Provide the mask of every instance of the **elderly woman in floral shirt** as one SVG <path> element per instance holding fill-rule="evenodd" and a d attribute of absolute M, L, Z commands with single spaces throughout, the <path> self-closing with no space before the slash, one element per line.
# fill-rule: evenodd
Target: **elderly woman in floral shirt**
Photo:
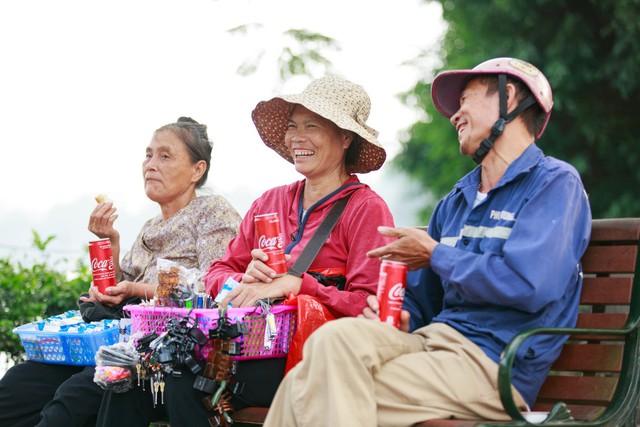
<path fill-rule="evenodd" d="M 156 263 L 159 258 L 168 259 L 188 268 L 208 269 L 212 262 L 224 254 L 227 243 L 236 236 L 241 218 L 229 202 L 219 196 L 197 196 L 196 189 L 202 187 L 206 181 L 210 165 L 212 145 L 207 136 L 206 126 L 188 118 L 180 118 L 177 122 L 166 125 L 155 131 L 147 149 L 142 167 L 146 196 L 160 206 L 161 214 L 149 220 L 143 227 L 131 249 L 120 261 L 120 235 L 113 225 L 118 216 L 112 202 L 100 202 L 90 215 L 89 230 L 100 238 L 110 238 L 118 283 L 103 294 L 93 285 L 87 295 L 80 298 L 84 304 L 101 303 L 95 305 L 116 306 L 134 297 L 147 298 L 153 296 L 157 285 Z M 10 369 L 0 381 L 0 426 L 26 427 L 41 426 L 94 426 L 104 391 L 93 382 L 94 367 L 55 365 L 27 361 Z"/>

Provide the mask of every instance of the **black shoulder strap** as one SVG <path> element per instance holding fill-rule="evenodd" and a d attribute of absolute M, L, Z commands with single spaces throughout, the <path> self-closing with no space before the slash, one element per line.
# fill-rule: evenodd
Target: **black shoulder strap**
<path fill-rule="evenodd" d="M 299 277 L 306 272 L 318 253 L 321 247 L 328 237 L 344 210 L 348 201 L 353 193 L 350 194 L 336 201 L 330 211 L 305 247 L 293 266 L 289 269 L 288 274 Z"/>

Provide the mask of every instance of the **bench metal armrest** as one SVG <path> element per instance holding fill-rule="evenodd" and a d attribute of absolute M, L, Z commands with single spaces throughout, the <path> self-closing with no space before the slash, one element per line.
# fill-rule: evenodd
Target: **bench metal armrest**
<path fill-rule="evenodd" d="M 547 334 L 552 335 L 609 336 L 626 336 L 638 329 L 639 319 L 630 321 L 621 329 L 572 328 L 537 328 L 524 331 L 515 336 L 508 344 L 502 352 L 499 364 L 498 385 L 501 400 L 505 410 L 515 421 L 527 422 L 515 403 L 511 389 L 511 385 L 512 367 L 518 350 L 525 340 L 533 335 Z M 568 421 L 572 419 L 570 412 L 562 402 L 558 402 L 554 407 L 547 418 L 542 424 L 547 424 L 547 422 L 559 422 Z"/>

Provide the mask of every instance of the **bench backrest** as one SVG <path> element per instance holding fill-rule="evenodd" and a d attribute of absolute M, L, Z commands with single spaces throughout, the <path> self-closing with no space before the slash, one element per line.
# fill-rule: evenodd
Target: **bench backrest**
<path fill-rule="evenodd" d="M 638 259 L 640 234 L 640 218 L 626 218 L 622 219 L 594 220 L 590 244 L 583 258 L 584 280 L 577 328 L 620 328 L 638 321 L 640 314 L 640 263 Z M 638 327 L 635 332 L 625 337 L 615 336 L 571 336 L 564 346 L 561 354 L 540 391 L 534 410 L 549 411 L 555 402 L 564 401 L 576 419 L 588 420 L 597 416 L 616 399 L 614 395 L 618 381 L 629 381 L 630 375 L 623 379 L 619 377 L 620 372 L 639 368 L 638 349 Z M 627 384 L 636 388 L 638 384 Z"/>

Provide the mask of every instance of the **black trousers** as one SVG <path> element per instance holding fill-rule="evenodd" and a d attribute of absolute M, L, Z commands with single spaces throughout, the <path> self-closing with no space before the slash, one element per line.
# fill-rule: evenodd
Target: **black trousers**
<path fill-rule="evenodd" d="M 235 377 L 240 384 L 244 386 L 240 392 L 233 396 L 231 401 L 235 410 L 249 406 L 268 407 L 271 403 L 279 385 L 284 376 L 286 358 L 280 358 L 276 359 L 261 359 L 241 361 L 238 365 L 238 371 Z"/>
<path fill-rule="evenodd" d="M 98 416 L 97 427 L 146 427 L 153 421 L 169 421 L 172 427 L 211 427 L 207 419 L 213 415 L 204 406 L 203 400 L 208 394 L 193 388 L 196 375 L 187 370 L 182 372 L 182 376 L 178 378 L 168 374 L 165 378 L 164 403 L 162 405 L 160 395 L 155 406 L 148 382 L 144 390 L 137 386 L 124 393 L 106 392 Z M 239 362 L 236 379 L 245 385 L 242 391 L 232 398 L 232 404 L 236 410 L 246 406 L 269 406 L 283 377 L 286 359 L 264 359 Z"/>
<path fill-rule="evenodd" d="M 87 427 L 95 425 L 97 415 L 104 392 L 100 387 L 93 382 L 94 367 L 58 365 L 29 361 L 14 366 L 6 372 L 0 381 L 0 427 Z"/>

